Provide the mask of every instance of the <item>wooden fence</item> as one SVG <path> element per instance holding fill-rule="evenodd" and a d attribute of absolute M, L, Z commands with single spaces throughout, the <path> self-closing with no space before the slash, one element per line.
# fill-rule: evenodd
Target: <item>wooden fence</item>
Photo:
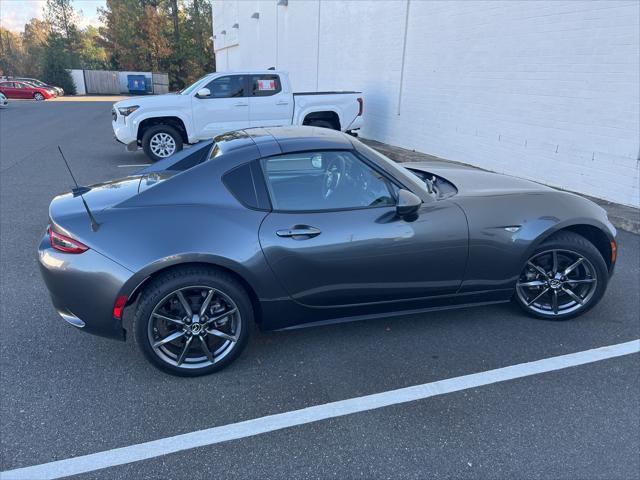
<path fill-rule="evenodd" d="M 90 70 L 84 70 L 84 76 L 86 92 L 88 94 L 120 94 L 120 86 L 118 72 L 116 71 Z"/>

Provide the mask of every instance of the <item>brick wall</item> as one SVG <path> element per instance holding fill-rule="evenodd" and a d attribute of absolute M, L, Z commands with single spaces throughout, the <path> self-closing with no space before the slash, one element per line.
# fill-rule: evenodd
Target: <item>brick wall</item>
<path fill-rule="evenodd" d="M 290 71 L 294 90 L 362 89 L 366 95 L 364 137 L 530 179 L 627 205 L 640 206 L 639 178 L 640 162 L 640 1 L 549 0 L 525 1 L 366 1 L 290 0 L 288 6 L 276 6 L 276 0 L 254 1 L 219 0 L 213 1 L 218 70 L 275 67 Z M 227 31 L 238 22 L 236 45 L 225 47 L 222 29 Z M 257 11 L 259 19 L 250 18 Z"/>

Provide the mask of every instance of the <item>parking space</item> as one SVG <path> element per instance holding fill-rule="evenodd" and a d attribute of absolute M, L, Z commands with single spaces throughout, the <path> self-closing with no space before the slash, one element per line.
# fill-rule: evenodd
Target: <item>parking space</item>
<path fill-rule="evenodd" d="M 313 406 L 640 339 L 640 237 L 622 231 L 619 235 L 619 262 L 604 301 L 579 319 L 567 322 L 535 321 L 508 304 L 273 333 L 254 332 L 240 360 L 216 375 L 194 379 L 174 378 L 151 367 L 132 345 L 91 336 L 69 327 L 56 315 L 38 271 L 34 252 L 47 223 L 47 206 L 54 195 L 69 189 L 71 181 L 55 147 L 61 145 L 80 183 L 86 184 L 126 175 L 148 161 L 142 153 L 129 153 L 112 139 L 110 112 L 112 99 L 48 102 L 13 102 L 0 113 L 1 297 L 1 411 L 0 438 L 2 471 L 41 464 Z M 88 473 L 85 478 L 281 478 L 285 477 L 334 478 L 408 477 L 530 478 L 631 478 L 640 471 L 639 356 L 635 354 L 285 429 Z"/>

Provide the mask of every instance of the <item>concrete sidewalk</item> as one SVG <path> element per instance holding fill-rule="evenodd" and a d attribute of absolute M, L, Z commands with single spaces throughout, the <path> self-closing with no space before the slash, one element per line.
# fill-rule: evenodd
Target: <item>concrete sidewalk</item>
<path fill-rule="evenodd" d="M 625 230 L 636 234 L 640 234 L 640 210 L 636 208 L 618 204 L 580 194 L 603 207 L 606 211 L 611 222 L 619 229 Z M 470 165 L 441 158 L 431 155 L 409 150 L 372 140 L 360 138 L 364 142 L 390 158 L 398 162 L 412 162 L 425 161 L 449 163 L 455 163 L 470 168 L 477 168 Z"/>

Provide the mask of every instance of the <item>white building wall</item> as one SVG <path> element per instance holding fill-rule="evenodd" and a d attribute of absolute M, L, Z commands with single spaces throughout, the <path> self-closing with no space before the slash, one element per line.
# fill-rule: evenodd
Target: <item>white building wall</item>
<path fill-rule="evenodd" d="M 628 205 L 640 206 L 640 2 L 635 0 L 439 1 L 404 0 L 378 1 L 289 0 L 288 6 L 278 6 L 276 0 L 213 0 L 214 28 L 218 70 L 270 67 L 289 70 L 294 90 L 361 89 L 366 95 L 364 137 L 522 177 Z M 238 22 L 237 37 L 230 42 L 219 32 L 228 31 Z M 250 18 L 257 11 L 259 19 Z"/>

